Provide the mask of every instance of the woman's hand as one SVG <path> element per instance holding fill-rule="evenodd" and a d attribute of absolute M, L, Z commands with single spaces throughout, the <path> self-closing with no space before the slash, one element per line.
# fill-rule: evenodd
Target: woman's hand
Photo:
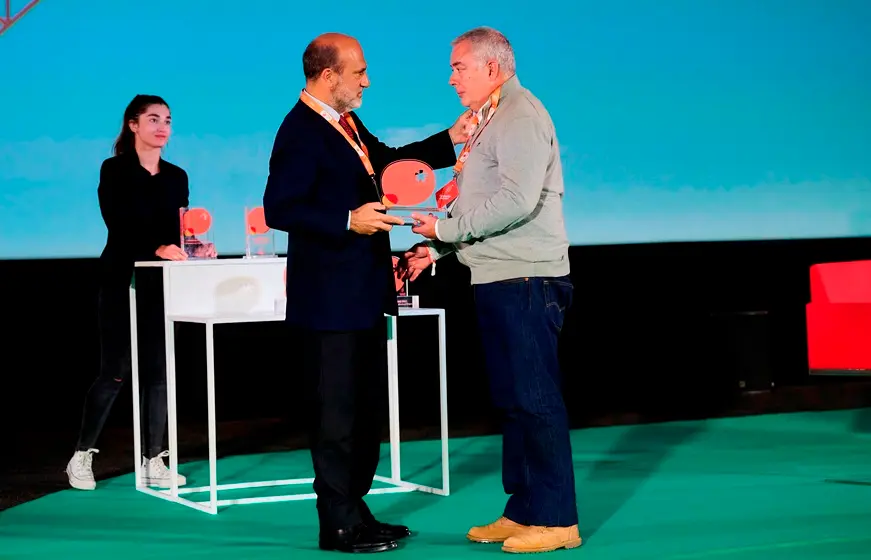
<path fill-rule="evenodd" d="M 162 245 L 155 251 L 155 255 L 165 260 L 180 261 L 187 260 L 187 256 L 185 252 L 175 244 L 170 245 Z"/>

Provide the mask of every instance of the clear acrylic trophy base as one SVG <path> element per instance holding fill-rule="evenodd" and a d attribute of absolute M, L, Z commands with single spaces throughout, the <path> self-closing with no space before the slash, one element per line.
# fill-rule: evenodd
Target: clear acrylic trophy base
<path fill-rule="evenodd" d="M 270 231 L 269 233 L 263 234 L 246 234 L 246 251 L 245 258 L 253 259 L 254 258 L 271 258 L 276 256 L 274 236 L 274 232 Z"/>
<path fill-rule="evenodd" d="M 214 244 L 210 242 L 205 242 L 201 240 L 186 240 L 182 242 L 184 252 L 186 253 L 188 260 L 208 260 L 217 258 L 217 257 L 214 251 Z"/>
<path fill-rule="evenodd" d="M 393 215 L 402 218 L 405 226 L 413 226 L 417 224 L 414 219 L 411 214 L 429 214 L 439 219 L 445 219 L 447 216 L 447 210 L 435 207 L 401 206 L 389 206 L 386 211 L 388 215 Z"/>

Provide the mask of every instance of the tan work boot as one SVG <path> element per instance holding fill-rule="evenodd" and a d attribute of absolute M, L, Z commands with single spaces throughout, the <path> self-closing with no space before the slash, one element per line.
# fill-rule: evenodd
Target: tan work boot
<path fill-rule="evenodd" d="M 569 549 L 581 546 L 582 540 L 579 535 L 578 525 L 568 527 L 542 527 L 538 526 L 530 527 L 504 541 L 502 550 L 511 553 L 537 553 L 554 551 L 563 548 Z"/>
<path fill-rule="evenodd" d="M 529 528 L 528 527 L 517 523 L 503 516 L 496 521 L 487 525 L 474 527 L 467 532 L 467 538 L 471 541 L 479 543 L 499 543 L 503 542 L 507 539 L 516 535 Z"/>

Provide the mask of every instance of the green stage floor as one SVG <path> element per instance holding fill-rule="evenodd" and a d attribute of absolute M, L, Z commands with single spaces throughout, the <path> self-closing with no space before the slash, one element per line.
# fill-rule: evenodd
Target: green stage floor
<path fill-rule="evenodd" d="M 572 433 L 583 547 L 550 555 L 594 559 L 824 559 L 871 558 L 871 409 L 793 414 L 581 430 Z M 96 492 L 64 491 L 0 512 L 0 559 L 138 559 L 142 558 L 279 559 L 329 558 L 317 549 L 316 516 L 312 500 L 224 507 L 216 517 L 134 491 L 131 474 L 100 483 Z M 500 442 L 495 436 L 451 440 L 452 495 L 444 497 L 418 493 L 369 496 L 370 507 L 382 520 L 406 523 L 419 534 L 385 557 L 427 559 L 505 557 L 497 545 L 474 545 L 463 538 L 469 526 L 490 521 L 499 515 L 504 501 L 500 483 Z M 309 454 L 302 452 L 234 457 L 219 460 L 219 483 L 310 476 Z M 409 481 L 440 486 L 439 442 L 403 443 L 403 476 Z M 190 484 L 207 484 L 208 476 L 204 462 L 184 465 Z M 263 491 L 245 490 L 245 495 L 264 495 Z M 381 472 L 385 474 L 389 462 L 383 459 Z"/>

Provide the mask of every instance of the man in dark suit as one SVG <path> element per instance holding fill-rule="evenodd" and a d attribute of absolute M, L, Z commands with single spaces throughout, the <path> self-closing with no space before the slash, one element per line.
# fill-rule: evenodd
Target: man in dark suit
<path fill-rule="evenodd" d="M 306 388 L 300 399 L 312 405 L 310 433 L 322 549 L 350 552 L 377 552 L 396 548 L 398 540 L 411 534 L 407 527 L 378 522 L 362 499 L 370 489 L 379 459 L 382 419 L 386 410 L 387 324 L 384 315 L 398 314 L 389 236 L 391 226 L 402 224 L 402 219 L 385 213 L 378 178 L 385 166 L 399 159 L 419 159 L 437 169 L 451 166 L 457 161 L 454 146 L 466 140 L 471 114 L 463 114 L 450 129 L 400 148 L 390 148 L 374 137 L 352 111 L 361 105 L 363 90 L 369 86 L 366 64 L 359 42 L 349 36 L 333 33 L 320 36 L 309 44 L 302 57 L 307 86 L 280 126 L 275 139 L 263 201 L 267 226 L 288 233 L 286 322 L 292 341 L 291 366 Z"/>

